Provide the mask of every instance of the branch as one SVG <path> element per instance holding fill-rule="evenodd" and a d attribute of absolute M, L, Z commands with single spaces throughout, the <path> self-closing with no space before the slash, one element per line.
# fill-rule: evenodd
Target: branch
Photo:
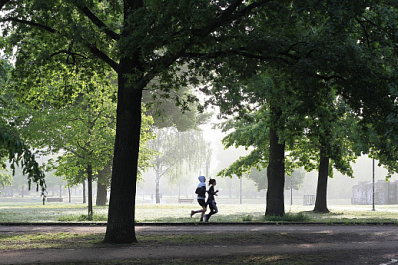
<path fill-rule="evenodd" d="M 89 150 L 85 147 L 81 145 L 79 141 L 76 142 L 78 143 L 76 143 L 78 147 L 84 151 L 88 154 L 90 154 L 93 152 Z M 85 145 L 87 146 L 89 144 L 86 143 Z"/>
<path fill-rule="evenodd" d="M 93 46 L 89 44 L 85 45 L 88 47 L 92 54 L 93 54 L 100 59 L 106 63 L 113 69 L 116 71 L 114 72 L 118 72 L 118 63 L 117 63 L 96 47 Z"/>
<path fill-rule="evenodd" d="M 200 30 L 195 31 L 194 34 L 198 37 L 205 37 L 216 29 L 220 27 L 228 19 L 237 8 L 242 4 L 243 0 L 236 0 L 226 9 L 220 14 L 220 16 L 210 23 L 205 27 Z"/>
<path fill-rule="evenodd" d="M 355 18 L 355 19 L 361 27 L 362 28 L 365 35 L 366 40 L 367 42 L 367 46 L 370 47 L 369 35 L 367 30 L 365 26 L 363 24 L 364 21 L 362 21 L 357 18 Z"/>
<path fill-rule="evenodd" d="M 82 159 L 85 157 L 81 155 L 77 152 L 78 151 L 73 150 L 67 150 L 76 156 Z"/>
<path fill-rule="evenodd" d="M 326 76 L 318 74 L 315 74 L 315 77 L 319 78 L 325 81 L 329 81 L 333 79 L 345 79 L 343 78 L 342 77 L 338 75 L 334 75 Z"/>
<path fill-rule="evenodd" d="M 118 72 L 118 64 L 109 57 L 103 52 L 97 48 L 90 44 L 84 44 L 90 51 L 91 53 L 100 59 L 107 64 L 113 69 L 117 72 Z M 60 32 L 50 27 L 32 21 L 28 21 L 10 17 L 6 19 L 0 20 L 0 22 L 11 21 L 15 22 L 32 26 L 46 31 L 53 34 L 60 34 Z"/>
<path fill-rule="evenodd" d="M 37 23 L 32 21 L 22 20 L 17 18 L 11 17 L 9 18 L 8 18 L 0 20 L 0 22 L 5 22 L 10 21 L 22 24 L 31 25 L 29 26 L 37 27 L 37 28 L 45 30 L 51 33 L 59 33 L 59 32 L 52 28 L 42 24 Z"/>
<path fill-rule="evenodd" d="M 74 56 L 79 56 L 85 59 L 89 59 L 83 55 L 69 51 L 65 50 L 61 50 L 59 51 L 54 53 L 49 56 L 50 57 L 51 57 L 55 56 L 59 54 L 64 54 L 62 53 Z"/>
<path fill-rule="evenodd" d="M 11 1 L 12 0 L 0 0 L 0 11 L 4 6 L 4 5 Z"/>
<path fill-rule="evenodd" d="M 114 40 L 118 40 L 120 39 L 120 35 L 113 31 L 108 28 L 96 15 L 89 10 L 87 6 L 81 7 L 83 6 L 76 5 L 94 24 L 108 36 Z"/>
<path fill-rule="evenodd" d="M 234 13 L 237 9 L 243 2 L 243 0 L 236 0 L 226 9 L 221 12 L 221 14 L 207 26 L 205 27 L 200 30 L 195 31 L 193 35 L 199 37 L 204 37 L 206 36 L 218 28 L 225 23 L 229 21 L 238 19 L 244 16 L 249 13 L 254 9 L 261 6 L 266 4 L 272 0 L 261 0 L 257 2 L 252 3 L 235 14 Z"/>
<path fill-rule="evenodd" d="M 254 2 L 241 10 L 237 14 L 233 15 L 237 9 L 243 2 L 243 0 L 235 0 L 229 7 L 222 11 L 218 17 L 209 23 L 201 29 L 188 32 L 193 36 L 183 45 L 182 45 L 178 51 L 172 54 L 165 55 L 160 59 L 153 62 L 153 66 L 152 70 L 147 73 L 141 80 L 137 85 L 141 88 L 144 88 L 147 83 L 161 71 L 158 69 L 165 69 L 172 65 L 176 60 L 184 55 L 186 50 L 193 46 L 197 41 L 202 41 L 202 38 L 206 37 L 224 24 L 232 20 L 235 20 L 242 17 L 247 14 L 254 9 L 258 7 L 266 4 L 272 0 L 259 0 L 258 2 Z"/>
<path fill-rule="evenodd" d="M 226 51 L 219 51 L 211 53 L 186 53 L 182 56 L 184 57 L 193 58 L 216 58 L 224 56 L 233 55 L 239 55 L 248 58 L 262 60 L 275 60 L 275 61 L 279 60 L 284 62 L 288 64 L 290 62 L 289 61 L 283 58 L 278 57 L 274 56 L 267 56 L 246 52 L 241 50 L 241 51 L 233 49 Z M 282 55 L 286 55 L 284 54 L 279 54 Z"/>

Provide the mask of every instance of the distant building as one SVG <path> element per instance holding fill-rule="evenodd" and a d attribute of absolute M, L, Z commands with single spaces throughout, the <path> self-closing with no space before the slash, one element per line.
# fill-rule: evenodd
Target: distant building
<path fill-rule="evenodd" d="M 398 193 L 397 195 L 398 189 L 398 181 L 392 181 L 394 182 L 380 180 L 375 183 L 374 195 L 375 197 L 375 204 L 382 205 L 398 204 Z M 352 187 L 352 193 L 351 204 L 356 205 L 371 205 L 373 197 L 373 188 L 371 182 L 359 182 L 359 184 Z"/>

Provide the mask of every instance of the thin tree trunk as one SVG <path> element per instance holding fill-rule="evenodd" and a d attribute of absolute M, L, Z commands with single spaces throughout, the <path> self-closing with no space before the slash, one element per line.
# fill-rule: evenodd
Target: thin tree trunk
<path fill-rule="evenodd" d="M 156 173 L 155 184 L 156 204 L 160 204 L 160 175 L 157 171 Z"/>
<path fill-rule="evenodd" d="M 317 189 L 315 206 L 313 211 L 315 212 L 324 213 L 328 213 L 329 211 L 327 207 L 327 187 L 329 168 L 330 159 L 329 158 L 325 156 L 324 148 L 320 147 L 320 160 L 318 176 Z"/>
<path fill-rule="evenodd" d="M 83 181 L 82 185 L 83 183 L 83 204 L 87 203 L 86 202 L 86 188 L 85 181 Z"/>
<path fill-rule="evenodd" d="M 88 191 L 88 220 L 92 220 L 93 216 L 93 210 L 92 187 L 92 182 L 93 178 L 92 171 L 92 166 L 90 163 L 87 167 L 87 173 Z"/>

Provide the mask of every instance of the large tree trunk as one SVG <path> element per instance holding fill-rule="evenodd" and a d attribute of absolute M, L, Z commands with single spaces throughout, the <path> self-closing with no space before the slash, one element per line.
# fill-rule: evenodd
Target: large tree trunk
<path fill-rule="evenodd" d="M 92 182 L 93 178 L 92 171 L 92 166 L 90 163 L 87 167 L 87 173 L 88 191 L 88 220 L 92 220 L 93 216 L 93 210 L 92 187 Z"/>
<path fill-rule="evenodd" d="M 324 148 L 320 147 L 320 160 L 318 176 L 316 199 L 315 206 L 313 211 L 316 212 L 324 213 L 328 213 L 329 211 L 327 207 L 327 185 L 330 159 L 329 158 L 325 156 Z"/>
<path fill-rule="evenodd" d="M 137 242 L 135 231 L 135 204 L 138 163 L 140 140 L 141 118 L 141 108 L 142 92 L 144 84 L 139 84 L 136 82 L 138 77 L 143 71 L 140 67 L 140 63 L 138 59 L 138 55 L 131 55 L 131 57 L 121 57 L 118 70 L 118 100 L 115 143 L 113 165 L 112 170 L 111 189 L 108 216 L 107 228 L 104 241 L 112 243 L 130 243 Z M 142 1 L 125 1 L 125 23 L 131 19 L 126 17 L 135 9 L 143 5 Z M 122 36 L 131 36 L 134 29 L 134 25 L 124 25 Z M 129 43 L 122 43 L 120 44 L 125 45 L 129 48 Z"/>
<path fill-rule="evenodd" d="M 280 216 L 284 216 L 284 194 L 285 172 L 285 165 L 284 161 L 285 157 L 285 145 L 279 143 L 279 138 L 275 129 L 274 130 L 271 125 L 270 132 L 270 150 L 269 163 L 267 169 L 268 187 L 267 192 L 267 196 L 266 215 Z"/>

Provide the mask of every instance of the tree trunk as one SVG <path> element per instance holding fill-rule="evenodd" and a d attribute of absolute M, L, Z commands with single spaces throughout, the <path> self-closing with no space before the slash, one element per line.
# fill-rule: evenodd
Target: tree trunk
<path fill-rule="evenodd" d="M 328 213 L 329 211 L 327 207 L 327 186 L 329 167 L 329 163 L 330 159 L 329 158 L 325 156 L 324 148 L 320 147 L 320 160 L 318 176 L 316 199 L 315 206 L 313 211 L 315 212 L 324 213 Z"/>
<path fill-rule="evenodd" d="M 97 185 L 97 190 L 96 205 L 99 206 L 105 206 L 107 202 L 107 186 L 98 182 Z"/>
<path fill-rule="evenodd" d="M 111 173 L 111 164 L 110 164 L 103 168 L 105 169 L 99 171 L 98 174 L 97 190 L 96 205 L 99 206 L 105 206 L 107 202 L 107 189 L 109 182 L 109 176 Z"/>
<path fill-rule="evenodd" d="M 86 202 L 86 188 L 85 181 L 83 181 L 82 185 L 83 183 L 83 189 L 82 187 L 83 191 L 83 204 L 87 203 Z"/>
<path fill-rule="evenodd" d="M 140 141 L 141 119 L 141 105 L 143 85 L 139 85 L 134 82 L 141 71 L 138 55 L 131 55 L 131 57 L 123 57 L 120 59 L 118 72 L 118 102 L 116 122 L 116 132 L 112 172 L 111 187 L 109 206 L 107 227 L 104 241 L 110 243 L 130 243 L 137 242 L 135 231 L 135 209 L 136 187 Z M 135 9 L 142 5 L 142 1 L 124 1 L 126 14 L 130 9 L 130 13 Z M 125 25 L 122 33 L 123 37 L 132 34 L 134 27 L 133 25 Z M 129 43 L 121 43 L 121 45 L 126 45 Z M 123 51 L 123 47 L 119 48 Z"/>
<path fill-rule="evenodd" d="M 156 172 L 155 185 L 156 188 L 155 189 L 156 193 L 155 191 L 156 197 L 156 204 L 160 204 L 160 176 L 159 172 Z"/>
<path fill-rule="evenodd" d="M 279 138 L 275 129 L 271 125 L 270 132 L 270 148 L 269 163 L 267 169 L 268 186 L 267 193 L 267 202 L 265 215 L 278 216 L 283 216 L 285 212 L 284 211 L 284 194 L 285 172 L 285 165 L 284 161 L 285 157 L 285 145 L 279 143 Z M 278 114 L 274 114 L 276 119 L 278 116 Z"/>
<path fill-rule="evenodd" d="M 92 166 L 90 163 L 87 167 L 87 173 L 88 191 L 88 220 L 90 220 L 91 221 L 93 217 L 93 204 L 92 193 L 93 195 L 92 188 L 92 182 L 93 178 L 92 171 Z"/>

